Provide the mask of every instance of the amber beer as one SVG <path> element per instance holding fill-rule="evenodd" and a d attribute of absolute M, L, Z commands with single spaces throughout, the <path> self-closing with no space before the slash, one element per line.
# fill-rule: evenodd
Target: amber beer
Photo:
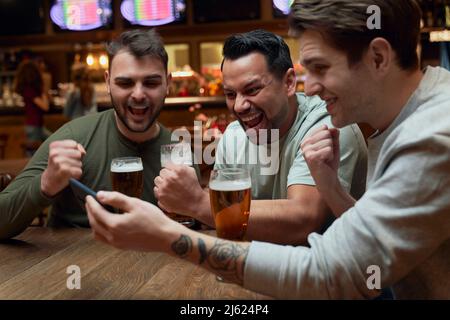
<path fill-rule="evenodd" d="M 111 167 L 111 181 L 113 190 L 124 194 L 128 196 L 134 197 L 141 198 L 143 193 L 143 167 L 142 162 L 140 158 L 127 157 L 125 158 L 117 158 L 112 160 Z"/>
<path fill-rule="evenodd" d="M 250 181 L 211 181 L 209 187 L 211 208 L 215 221 L 217 236 L 221 238 L 233 240 L 243 240 L 246 232 L 249 217 L 251 200 L 251 185 Z"/>

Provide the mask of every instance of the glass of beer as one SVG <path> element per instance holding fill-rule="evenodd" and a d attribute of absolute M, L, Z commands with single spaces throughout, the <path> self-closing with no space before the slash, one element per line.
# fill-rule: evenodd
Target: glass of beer
<path fill-rule="evenodd" d="M 140 157 L 122 157 L 113 159 L 111 163 L 111 177 L 112 187 L 113 191 L 119 192 L 131 197 L 141 198 L 143 193 L 143 166 L 142 161 Z"/>
<path fill-rule="evenodd" d="M 250 211 L 251 197 L 251 179 L 248 171 L 240 168 L 226 168 L 211 171 L 209 186 L 211 209 L 215 221 L 217 236 L 225 239 L 243 241 L 245 238 Z"/>
<path fill-rule="evenodd" d="M 251 197 L 251 180 L 248 170 L 237 168 L 224 168 L 226 169 L 212 170 L 211 172 L 209 184 L 211 211 L 214 217 L 217 236 L 225 239 L 241 241 L 245 239 L 245 235 L 247 228 L 250 211 Z M 220 282 L 225 280 L 221 277 L 216 275 L 216 280 Z"/>
<path fill-rule="evenodd" d="M 189 143 L 176 143 L 172 144 L 161 145 L 161 165 L 163 168 L 170 164 L 191 166 L 193 165 L 191 148 Z M 195 222 L 193 218 L 179 214 L 175 213 L 169 212 L 164 211 L 167 216 L 176 221 L 188 227 L 194 226 Z"/>

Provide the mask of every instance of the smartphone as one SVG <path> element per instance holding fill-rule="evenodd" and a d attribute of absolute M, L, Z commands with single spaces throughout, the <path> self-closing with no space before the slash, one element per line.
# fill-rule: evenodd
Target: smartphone
<path fill-rule="evenodd" d="M 91 196 L 98 202 L 96 195 L 96 192 L 95 192 L 91 189 L 76 179 L 70 178 L 69 183 L 80 205 L 84 210 L 85 206 L 86 197 L 89 195 Z M 113 210 L 110 206 L 104 205 L 99 202 L 99 204 L 103 206 L 106 210 L 113 212 Z"/>

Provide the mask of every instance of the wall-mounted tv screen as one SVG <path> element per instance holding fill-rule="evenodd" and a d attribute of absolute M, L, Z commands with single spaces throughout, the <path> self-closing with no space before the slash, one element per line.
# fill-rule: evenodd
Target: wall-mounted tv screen
<path fill-rule="evenodd" d="M 204 23 L 225 21 L 246 20 L 260 19 L 260 0 L 195 0 L 193 1 L 194 17 L 194 21 L 197 23 Z"/>
<path fill-rule="evenodd" d="M 286 17 L 290 12 L 290 8 L 294 0 L 273 0 L 273 16 L 277 18 L 280 17 L 278 18 Z"/>
<path fill-rule="evenodd" d="M 45 32 L 45 25 L 43 5 L 43 0 L 37 0 L 19 1 L 9 0 L 5 1 L 0 0 L 0 35 L 14 35 L 37 34 Z"/>
<path fill-rule="evenodd" d="M 121 3 L 121 7 L 120 9 L 123 17 L 125 18 L 129 25 L 154 26 L 185 22 L 186 12 L 186 5 L 185 0 L 125 0 Z"/>
<path fill-rule="evenodd" d="M 56 0 L 50 10 L 50 16 L 53 23 L 57 26 L 57 30 L 83 31 L 101 28 L 110 28 L 112 23 L 112 15 L 111 0 Z"/>

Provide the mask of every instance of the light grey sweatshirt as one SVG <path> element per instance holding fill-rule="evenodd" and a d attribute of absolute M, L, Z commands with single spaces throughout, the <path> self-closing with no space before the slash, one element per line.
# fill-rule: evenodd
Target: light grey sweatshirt
<path fill-rule="evenodd" d="M 393 286 L 397 299 L 450 299 L 450 73 L 444 69 L 428 67 L 419 86 L 390 127 L 381 134 L 369 140 L 369 154 L 367 190 L 361 199 L 330 226 L 322 236 L 315 233 L 309 235 L 308 240 L 310 247 L 295 247 L 256 242 L 251 244 L 245 267 L 244 286 L 249 289 L 279 298 L 292 299 L 333 299 L 374 298 L 380 293 L 372 287 L 375 272 L 369 267 L 377 265 L 380 269 L 381 287 Z"/>

